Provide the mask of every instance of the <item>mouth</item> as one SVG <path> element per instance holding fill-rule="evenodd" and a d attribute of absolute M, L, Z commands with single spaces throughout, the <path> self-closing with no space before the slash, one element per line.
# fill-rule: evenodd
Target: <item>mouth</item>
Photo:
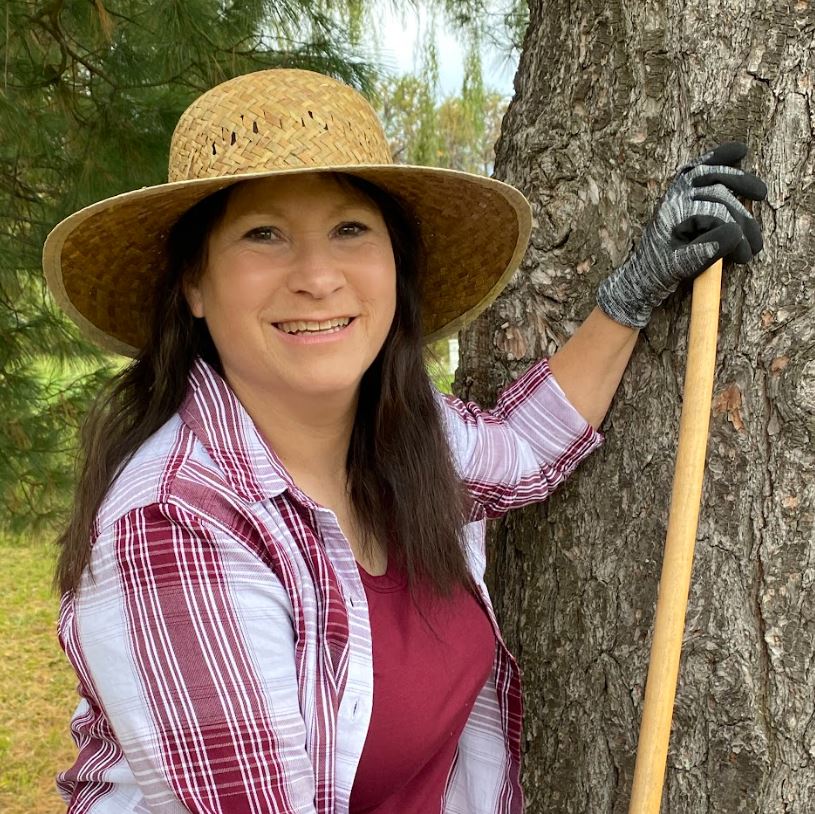
<path fill-rule="evenodd" d="M 283 332 L 292 335 L 315 335 L 335 333 L 340 331 L 349 325 L 356 318 L 347 316 L 320 321 L 292 321 L 272 323 L 274 327 Z"/>

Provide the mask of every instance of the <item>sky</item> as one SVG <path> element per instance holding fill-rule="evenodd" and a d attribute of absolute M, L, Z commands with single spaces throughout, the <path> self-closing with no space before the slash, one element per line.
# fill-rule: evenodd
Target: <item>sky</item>
<path fill-rule="evenodd" d="M 415 72 L 419 69 L 420 57 L 417 48 L 420 30 L 424 31 L 427 24 L 427 12 L 400 14 L 388 7 L 381 16 L 380 32 L 371 32 L 371 38 L 376 37 L 379 53 L 384 64 L 398 74 Z M 437 23 L 437 50 L 439 65 L 439 89 L 441 97 L 460 93 L 463 76 L 464 51 L 459 40 L 442 22 Z M 485 87 L 508 96 L 513 95 L 513 80 L 517 65 L 517 54 L 508 65 L 503 55 L 487 45 L 482 50 L 482 71 Z"/>

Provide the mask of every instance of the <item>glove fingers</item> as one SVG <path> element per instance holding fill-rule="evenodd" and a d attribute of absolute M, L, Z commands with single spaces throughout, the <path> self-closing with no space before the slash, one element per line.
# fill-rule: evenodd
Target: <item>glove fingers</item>
<path fill-rule="evenodd" d="M 768 191 L 766 184 L 753 173 L 747 173 L 733 168 L 722 166 L 709 167 L 701 166 L 693 169 L 687 174 L 688 179 L 693 187 L 697 188 L 720 184 L 725 186 L 736 195 L 755 201 L 765 200 Z"/>
<path fill-rule="evenodd" d="M 680 167 L 679 172 L 695 167 L 705 166 L 703 165 L 714 166 L 720 164 L 729 167 L 735 167 L 747 154 L 747 145 L 740 141 L 725 141 L 697 158 L 695 158 Z"/>
<path fill-rule="evenodd" d="M 711 165 L 719 164 L 734 167 L 747 153 L 748 149 L 746 143 L 735 141 L 721 143 L 709 153 L 707 158 L 703 163 Z"/>
<path fill-rule="evenodd" d="M 686 163 L 678 169 L 680 173 L 691 168 L 703 165 L 723 165 L 733 167 L 740 162 L 742 158 L 746 155 L 748 149 L 745 143 L 733 141 L 735 142 L 725 142 L 700 156 Z"/>
<path fill-rule="evenodd" d="M 693 199 L 697 201 L 703 201 L 719 203 L 725 206 L 734 220 L 738 223 L 749 245 L 753 255 L 758 253 L 763 247 L 763 240 L 760 228 L 755 220 L 742 204 L 732 194 L 724 185 L 716 185 L 711 187 L 703 188 L 693 194 Z"/>

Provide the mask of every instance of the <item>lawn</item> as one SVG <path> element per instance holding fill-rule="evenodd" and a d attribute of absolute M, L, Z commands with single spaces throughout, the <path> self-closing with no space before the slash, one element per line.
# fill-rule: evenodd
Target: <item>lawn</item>
<path fill-rule="evenodd" d="M 5 814 L 64 814 L 65 806 L 55 791 L 54 778 L 56 772 L 70 765 L 76 752 L 69 731 L 69 720 L 77 701 L 74 675 L 55 638 L 59 600 L 50 587 L 54 551 L 44 542 L 13 543 L 0 538 L 0 554 L 3 566 L 0 570 L 0 641 L 2 648 L 0 663 L 0 696 L 3 700 L 0 715 L 0 810 Z"/>

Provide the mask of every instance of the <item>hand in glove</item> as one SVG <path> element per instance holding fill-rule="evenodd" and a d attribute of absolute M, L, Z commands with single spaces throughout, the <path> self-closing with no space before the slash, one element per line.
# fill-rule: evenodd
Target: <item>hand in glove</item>
<path fill-rule="evenodd" d="M 658 206 L 638 245 L 630 257 L 599 286 L 597 304 L 613 320 L 628 327 L 642 328 L 648 323 L 652 310 L 677 288 L 681 281 L 694 278 L 718 259 L 723 258 L 742 265 L 748 262 L 764 247 L 759 225 L 735 196 L 758 201 L 766 197 L 767 187 L 756 175 L 739 170 L 736 166 L 746 154 L 747 146 L 739 142 L 728 142 L 683 166 Z"/>

